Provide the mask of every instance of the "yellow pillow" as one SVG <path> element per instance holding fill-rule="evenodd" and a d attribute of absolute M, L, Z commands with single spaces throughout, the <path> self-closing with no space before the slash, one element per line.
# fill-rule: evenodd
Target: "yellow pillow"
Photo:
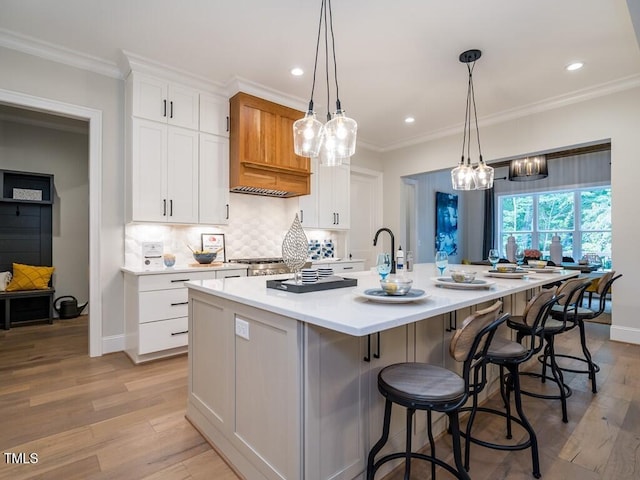
<path fill-rule="evenodd" d="M 6 291 L 33 290 L 41 290 L 49 288 L 48 284 L 55 268 L 55 267 L 32 266 L 14 263 L 13 266 L 13 277 L 11 281 L 6 287 Z"/>

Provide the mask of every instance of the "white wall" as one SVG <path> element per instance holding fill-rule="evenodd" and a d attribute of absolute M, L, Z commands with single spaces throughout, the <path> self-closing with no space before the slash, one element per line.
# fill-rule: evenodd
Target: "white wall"
<path fill-rule="evenodd" d="M 1 121 L 0 126 L 0 168 L 14 170 L 50 174 L 54 174 L 54 185 L 52 262 L 56 269 L 54 275 L 54 286 L 56 290 L 56 297 L 73 294 L 81 304 L 89 299 L 89 222 L 88 135 L 84 133 L 77 133 L 6 121 Z"/>
<path fill-rule="evenodd" d="M 0 48 L 0 88 L 102 111 L 102 160 L 101 245 L 100 272 L 102 287 L 102 300 L 103 338 L 122 334 L 124 330 L 123 317 L 123 281 L 120 268 L 124 260 L 124 193 L 123 189 L 124 127 L 123 119 L 124 97 L 124 82 L 76 68 L 53 62 L 5 48 Z"/>
<path fill-rule="evenodd" d="M 552 150 L 610 139 L 612 146 L 611 155 L 612 213 L 613 239 L 612 256 L 617 259 L 616 270 L 625 276 L 616 282 L 611 338 L 640 343 L 640 321 L 637 316 L 640 304 L 635 287 L 635 274 L 640 268 L 640 258 L 636 252 L 640 228 L 632 209 L 637 203 L 637 185 L 635 179 L 640 176 L 640 165 L 637 154 L 637 133 L 640 122 L 640 87 L 630 89 L 498 124 L 481 126 L 483 154 L 486 161 L 513 157 L 522 153 Z M 458 162 L 461 136 L 457 135 L 391 152 L 386 154 L 384 174 L 385 182 L 385 224 L 399 231 L 400 204 L 392 200 L 401 198 L 402 176 L 431 171 L 453 168 Z M 479 192 L 460 192 L 464 196 L 475 197 Z"/>

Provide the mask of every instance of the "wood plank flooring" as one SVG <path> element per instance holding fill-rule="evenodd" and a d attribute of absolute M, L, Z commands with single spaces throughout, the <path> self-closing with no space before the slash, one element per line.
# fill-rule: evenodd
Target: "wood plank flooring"
<path fill-rule="evenodd" d="M 135 367 L 122 352 L 91 359 L 87 354 L 87 316 L 72 320 L 57 321 L 52 325 L 31 325 L 0 332 L 0 451 L 0 479 L 126 479 L 169 480 L 208 479 L 237 480 L 233 472 L 185 419 L 187 371 L 187 359 L 184 355 Z M 640 479 L 640 347 L 608 341 L 609 325 L 587 324 L 590 347 L 602 371 L 598 374 L 599 394 L 592 395 L 586 375 L 567 374 L 567 381 L 575 392 L 569 400 L 569 424 L 561 423 L 559 402 L 525 397 L 525 408 L 539 435 L 542 477 L 551 480 L 627 480 Z M 505 452 L 490 450 L 473 445 L 470 475 L 474 480 L 531 479 L 529 451 Z M 503 421 L 487 417 L 479 419 L 478 428 L 485 435 L 501 435 Z M 571 332 L 560 339 L 557 349 L 578 351 L 577 332 Z M 412 478 L 428 479 L 430 469 L 415 461 Z M 449 436 L 445 436 L 438 441 L 439 453 L 450 452 Z M 37 453 L 38 463 L 25 463 L 30 453 Z M 402 472 L 393 472 L 385 480 L 402 479 Z M 451 478 L 444 470 L 437 478 Z M 6 454 L 14 454 L 14 462 L 9 461 Z M 498 398 L 489 401 L 498 407 Z"/>

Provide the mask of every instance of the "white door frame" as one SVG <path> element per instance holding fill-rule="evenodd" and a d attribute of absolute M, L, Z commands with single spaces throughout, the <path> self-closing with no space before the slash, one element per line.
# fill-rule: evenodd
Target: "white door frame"
<path fill-rule="evenodd" d="M 0 102 L 14 106 L 89 121 L 89 195 L 90 207 L 89 230 L 89 254 L 90 270 L 89 303 L 91 313 L 89 323 L 89 355 L 93 357 L 102 355 L 102 305 L 100 265 L 101 252 L 100 237 L 101 216 L 102 128 L 102 112 L 98 110 L 8 90 L 0 89 Z"/>

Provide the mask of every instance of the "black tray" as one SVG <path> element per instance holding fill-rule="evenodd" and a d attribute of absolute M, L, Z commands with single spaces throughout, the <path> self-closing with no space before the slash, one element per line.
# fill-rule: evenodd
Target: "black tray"
<path fill-rule="evenodd" d="M 325 280 L 320 280 L 316 283 L 310 284 L 284 284 L 285 281 L 291 280 L 292 279 L 276 280 L 267 280 L 266 282 L 267 288 L 271 288 L 294 293 L 304 293 L 325 290 L 348 287 L 357 286 L 357 279 L 339 277 L 335 279 Z"/>

